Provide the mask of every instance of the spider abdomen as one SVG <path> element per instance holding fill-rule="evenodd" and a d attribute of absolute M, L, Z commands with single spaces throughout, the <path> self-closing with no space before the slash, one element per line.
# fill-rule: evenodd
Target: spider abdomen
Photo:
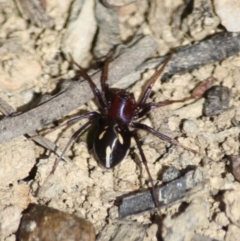
<path fill-rule="evenodd" d="M 122 125 L 116 121 L 111 121 L 101 120 L 99 123 L 98 128 L 93 145 L 94 152 L 99 163 L 100 164 L 107 169 L 112 168 L 122 161 L 128 153 L 130 147 L 131 139 L 131 133 L 126 125 Z"/>

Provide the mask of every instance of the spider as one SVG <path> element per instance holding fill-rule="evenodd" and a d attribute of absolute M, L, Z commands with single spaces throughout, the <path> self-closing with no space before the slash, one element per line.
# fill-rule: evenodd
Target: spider
<path fill-rule="evenodd" d="M 177 145 L 194 153 L 196 153 L 196 151 L 181 144 L 175 140 L 163 134 L 144 124 L 137 122 L 137 120 L 143 117 L 153 109 L 179 102 L 183 102 L 195 97 L 189 97 L 179 100 L 170 100 L 154 103 L 153 102 L 147 103 L 147 100 L 154 84 L 165 68 L 171 57 L 171 54 L 165 61 L 161 68 L 152 75 L 147 86 L 139 100 L 136 102 L 134 95 L 123 89 L 109 88 L 108 77 L 108 69 L 110 58 L 105 62 L 101 79 L 102 93 L 97 87 L 90 77 L 79 65 L 75 63 L 79 68 L 82 76 L 85 80 L 87 80 L 96 99 L 99 107 L 99 112 L 88 112 L 72 119 L 71 119 L 62 125 L 71 125 L 83 119 L 88 119 L 88 121 L 75 132 L 67 143 L 60 156 L 56 160 L 52 169 L 51 174 L 53 174 L 59 162 L 62 158 L 71 144 L 89 127 L 92 125 L 96 125 L 97 129 L 94 141 L 93 142 L 93 150 L 97 160 L 100 165 L 108 169 L 113 168 L 122 161 L 129 152 L 131 139 L 132 137 L 135 141 L 139 150 L 140 156 L 148 174 L 151 185 L 153 189 L 153 197 L 156 205 L 159 205 L 154 189 L 153 180 L 148 167 L 146 158 L 139 139 L 136 132 L 137 129 L 141 129 L 149 132 L 159 138 L 172 144 Z"/>

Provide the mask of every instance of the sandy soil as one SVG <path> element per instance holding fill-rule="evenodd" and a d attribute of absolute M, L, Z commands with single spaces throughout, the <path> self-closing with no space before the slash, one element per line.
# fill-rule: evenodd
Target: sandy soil
<path fill-rule="evenodd" d="M 146 118 L 141 121 L 173 137 L 177 137 L 179 142 L 198 151 L 201 155 L 195 155 L 182 148 L 165 143 L 146 133 L 140 132 L 144 150 L 153 179 L 161 183 L 161 174 L 164 167 L 173 166 L 180 170 L 187 170 L 189 166 L 201 167 L 204 171 L 206 178 L 204 189 L 185 200 L 184 205 L 180 202 L 162 211 L 164 217 L 159 231 L 159 223 L 152 212 L 134 216 L 127 219 L 145 225 L 146 231 L 144 241 L 157 240 L 161 236 L 163 240 L 200 240 L 199 236 L 219 240 L 236 241 L 240 234 L 240 185 L 231 172 L 229 155 L 239 155 L 240 113 L 238 109 L 239 99 L 240 55 L 235 56 L 216 63 L 204 66 L 189 73 L 174 76 L 166 83 L 157 82 L 153 89 L 152 100 L 180 99 L 189 96 L 190 91 L 199 83 L 210 76 L 217 78 L 216 84 L 231 88 L 232 96 L 228 110 L 214 117 L 207 117 L 202 114 L 204 98 L 196 102 L 190 101 L 186 104 L 176 104 L 155 110 Z M 53 165 L 56 155 L 24 137 L 19 137 L 0 145 L 0 204 L 1 240 L 11 241 L 16 239 L 15 233 L 18 228 L 22 213 L 30 203 L 46 204 L 59 210 L 86 218 L 94 224 L 97 235 L 107 224 L 115 222 L 117 213 L 114 203 L 116 197 L 147 187 L 149 179 L 143 165 L 138 162 L 138 151 L 133 141 L 132 148 L 134 155 L 130 155 L 113 170 L 105 170 L 98 165 L 91 152 L 87 148 L 85 135 L 71 146 L 66 155 L 73 161 L 60 163 L 53 177 L 43 184 Z M 0 97 L 18 111 L 26 111 L 30 109 L 36 98 L 47 93 L 51 93 L 57 86 L 60 80 L 74 76 L 74 72 L 64 54 L 70 52 L 81 66 L 89 68 L 93 62 L 93 56 L 103 57 L 111 46 L 100 45 L 96 48 L 94 40 L 97 29 L 94 1 L 89 1 L 83 5 L 81 18 L 70 26 L 69 18 L 73 1 L 69 0 L 58 1 L 54 0 L 47 1 L 46 13 L 53 19 L 54 27 L 44 29 L 28 21 L 26 16 L 21 15 L 13 0 L 0 1 Z M 117 8 L 120 38 L 112 40 L 111 45 L 127 42 L 132 36 L 139 34 L 151 34 L 158 43 L 158 56 L 165 55 L 170 49 L 200 41 L 207 36 L 221 31 L 219 18 L 214 14 L 210 17 L 206 11 L 200 8 L 181 19 L 181 10 L 185 7 L 181 0 L 170 1 L 154 0 L 150 6 L 147 0 L 142 0 Z M 71 136 L 83 122 L 61 129 L 45 136 L 63 148 Z M 148 70 L 138 82 L 129 89 L 138 98 L 146 81 L 156 70 Z M 90 101 L 69 115 L 84 111 L 98 110 L 95 101 Z M 23 181 L 35 165 L 34 179 Z M 37 197 L 35 191 L 41 187 Z M 76 1 L 74 5 L 81 4 L 81 1 Z M 72 13 L 72 19 L 78 14 Z"/>

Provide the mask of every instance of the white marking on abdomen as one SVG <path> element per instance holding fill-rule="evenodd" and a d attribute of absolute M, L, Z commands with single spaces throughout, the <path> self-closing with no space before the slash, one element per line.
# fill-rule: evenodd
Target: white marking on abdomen
<path fill-rule="evenodd" d="M 103 131 L 99 136 L 99 138 L 98 136 L 99 140 L 101 140 L 106 132 L 107 131 Z"/>
<path fill-rule="evenodd" d="M 117 133 L 119 142 L 122 144 L 124 143 L 124 141 L 122 135 L 119 133 Z"/>
<path fill-rule="evenodd" d="M 110 168 L 110 163 L 112 150 L 110 146 L 109 145 L 106 149 L 106 168 Z"/>

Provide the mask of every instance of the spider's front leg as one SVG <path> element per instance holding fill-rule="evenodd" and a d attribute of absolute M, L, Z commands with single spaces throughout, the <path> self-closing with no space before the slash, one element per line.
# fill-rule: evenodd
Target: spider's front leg
<path fill-rule="evenodd" d="M 142 106 L 141 105 L 141 110 L 136 114 L 134 118 L 137 119 L 138 119 L 144 116 L 150 111 L 153 109 L 169 105 L 176 103 L 179 103 L 187 101 L 191 99 L 193 99 L 193 97 L 189 97 L 179 100 L 168 100 L 155 103 L 147 103 Z"/>
<path fill-rule="evenodd" d="M 106 103 L 105 103 L 103 99 L 100 91 L 97 87 L 96 85 L 88 74 L 79 64 L 75 62 L 72 56 L 70 55 L 71 58 L 73 63 L 78 67 L 81 75 L 88 83 L 99 105 L 99 106 L 102 111 L 106 111 L 107 109 Z M 104 67 L 104 71 L 102 79 L 103 78 L 107 78 L 108 64 L 107 62 L 106 67 Z"/>
<path fill-rule="evenodd" d="M 146 103 L 146 100 L 138 104 L 138 108 L 141 110 L 135 115 L 134 119 L 137 119 L 142 117 L 146 115 L 150 110 L 161 107 L 169 105 L 176 103 L 181 103 L 185 102 L 189 100 L 196 100 L 202 98 L 207 90 L 211 87 L 216 80 L 217 79 L 213 77 L 209 77 L 194 88 L 190 96 L 182 99 L 176 100 L 168 100 L 162 101 L 155 103 Z"/>
<path fill-rule="evenodd" d="M 166 59 L 165 61 L 159 70 L 154 73 L 152 77 L 148 80 L 149 82 L 145 90 L 139 100 L 137 105 L 140 109 L 145 103 L 146 105 L 146 102 L 149 96 L 156 81 L 162 73 L 166 66 L 170 60 L 172 56 L 173 55 L 169 55 Z"/>

